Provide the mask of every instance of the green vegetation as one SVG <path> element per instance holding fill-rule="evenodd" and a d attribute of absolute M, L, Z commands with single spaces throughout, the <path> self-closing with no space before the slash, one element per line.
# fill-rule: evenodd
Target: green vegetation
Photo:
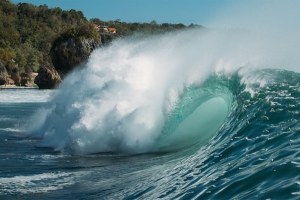
<path fill-rule="evenodd" d="M 77 27 L 73 27 L 68 29 L 60 35 L 53 41 L 53 45 L 51 46 L 55 46 L 55 43 L 60 43 L 63 41 L 64 41 L 69 38 L 74 38 L 78 39 L 85 38 L 89 38 L 93 39 L 97 41 L 100 40 L 100 34 L 95 28 L 94 24 L 90 23 L 87 23 Z"/>
<path fill-rule="evenodd" d="M 25 3 L 13 4 L 9 1 L 5 0 L 0 0 L 0 60 L 7 65 L 10 62 L 15 62 L 17 65 L 20 73 L 25 72 L 37 71 L 39 67 L 47 63 L 51 63 L 49 53 L 53 42 L 63 31 L 82 25 L 87 24 L 88 22 L 80 11 L 71 10 L 69 11 L 64 11 L 59 8 L 50 9 L 45 5 L 39 6 L 35 6 Z"/>
<path fill-rule="evenodd" d="M 26 3 L 13 4 L 10 0 L 0 0 L 0 62 L 5 65 L 7 72 L 14 71 L 15 74 L 37 72 L 41 66 L 53 66 L 50 55 L 50 50 L 54 41 L 62 40 L 68 37 L 72 37 L 77 38 L 82 36 L 101 39 L 102 44 L 108 42 L 115 38 L 132 34 L 136 32 L 149 33 L 161 33 L 191 27 L 195 25 L 186 26 L 182 24 L 159 24 L 154 21 L 147 23 L 125 23 L 120 20 L 110 21 L 103 21 L 95 18 L 88 21 L 84 16 L 82 12 L 73 10 L 66 11 L 59 8 L 48 9 L 47 5 L 36 6 Z M 117 33 L 106 32 L 96 26 L 115 28 Z"/>

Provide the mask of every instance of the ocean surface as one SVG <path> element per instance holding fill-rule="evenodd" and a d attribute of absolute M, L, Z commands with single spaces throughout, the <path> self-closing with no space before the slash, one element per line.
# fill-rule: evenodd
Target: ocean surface
<path fill-rule="evenodd" d="M 169 118 L 168 126 L 179 126 L 173 124 L 183 124 L 192 122 L 183 122 L 204 104 L 211 109 L 222 102 L 228 111 L 221 106 L 217 109 L 227 113 L 225 117 L 218 113 L 208 117 L 207 110 L 201 111 L 190 119 L 195 124 L 200 123 L 203 128 L 197 128 L 200 135 L 196 137 L 188 135 L 194 142 L 183 140 L 190 145 L 180 145 L 175 149 L 166 149 L 145 153 L 133 154 L 110 152 L 92 153 L 81 155 L 60 152 L 53 149 L 41 146 L 41 139 L 30 136 L 26 127 L 35 121 L 29 120 L 34 113 L 48 105 L 48 101 L 55 91 L 48 91 L 29 89 L 0 89 L 0 167 L 0 199 L 101 199 L 190 199 L 194 198 L 205 199 L 299 199 L 300 191 L 300 112 L 300 74 L 289 71 L 279 70 L 263 70 L 255 73 L 258 78 L 270 80 L 262 87 L 254 83 L 251 92 L 247 91 L 239 76 L 235 75 L 225 79 L 221 77 L 211 77 L 198 88 L 189 88 L 182 97 L 182 101 Z M 207 139 L 201 139 L 201 133 L 212 131 Z M 187 131 L 193 131 L 190 124 L 186 124 L 183 128 Z M 200 120 L 205 116 L 210 118 L 210 122 Z M 208 97 L 203 99 L 203 93 Z M 217 126 L 217 128 L 208 128 L 212 126 Z"/>
<path fill-rule="evenodd" d="M 57 90 L 17 89 L 0 89 L 0 199 L 256 199 L 300 199 L 300 90 L 299 57 L 295 57 L 288 45 L 277 48 L 279 43 L 269 41 L 269 37 L 262 40 L 239 34 L 189 31 L 148 38 L 122 39 L 94 52 L 85 67 L 75 71 L 67 77 Z"/>

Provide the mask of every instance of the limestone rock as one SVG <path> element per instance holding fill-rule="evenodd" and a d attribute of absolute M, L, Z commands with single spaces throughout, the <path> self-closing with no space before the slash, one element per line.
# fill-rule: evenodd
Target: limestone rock
<path fill-rule="evenodd" d="M 97 41 L 91 38 L 65 38 L 67 39 L 61 41 L 55 42 L 52 48 L 50 53 L 52 60 L 52 62 L 56 70 L 65 75 L 71 71 L 78 65 L 86 61 L 94 49 L 100 46 L 101 42 L 101 40 Z"/>
<path fill-rule="evenodd" d="M 61 81 L 61 78 L 58 72 L 52 67 L 41 67 L 38 72 L 38 74 L 35 78 L 34 83 L 41 89 L 52 89 L 56 88 Z"/>

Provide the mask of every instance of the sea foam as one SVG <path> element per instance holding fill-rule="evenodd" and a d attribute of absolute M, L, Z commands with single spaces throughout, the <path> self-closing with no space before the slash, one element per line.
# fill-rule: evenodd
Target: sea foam
<path fill-rule="evenodd" d="M 63 82 L 43 113 L 43 117 L 39 117 L 38 122 L 32 128 L 33 134 L 42 138 L 41 145 L 52 147 L 57 150 L 81 154 L 100 152 L 115 152 L 140 153 L 158 150 L 157 144 L 169 114 L 174 108 L 187 88 L 194 86 L 199 86 L 209 77 L 214 74 L 229 75 L 242 68 L 241 75 L 246 74 L 258 68 L 280 68 L 286 59 L 285 54 L 279 47 L 283 46 L 287 48 L 286 44 L 270 37 L 264 37 L 259 34 L 245 31 L 223 30 L 193 29 L 189 30 L 148 37 L 131 37 L 115 41 L 108 47 L 95 50 L 86 65 L 70 74 Z"/>

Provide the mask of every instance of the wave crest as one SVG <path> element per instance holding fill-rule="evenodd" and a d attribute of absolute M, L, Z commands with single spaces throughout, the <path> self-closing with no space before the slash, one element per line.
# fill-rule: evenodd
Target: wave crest
<path fill-rule="evenodd" d="M 261 42 L 248 34 L 211 31 L 197 30 L 191 30 L 158 36 L 151 38 L 143 39 L 129 38 L 117 41 L 107 48 L 99 49 L 93 53 L 86 67 L 73 73 L 67 77 L 49 104 L 45 117 L 41 117 L 40 123 L 34 125 L 33 131 L 36 136 L 42 137 L 42 145 L 52 147 L 58 150 L 82 154 L 100 152 L 115 152 L 142 153 L 157 150 L 174 143 L 164 142 L 166 127 L 169 117 L 181 100 L 188 87 L 200 87 L 213 74 L 230 74 L 237 71 L 240 67 L 251 66 L 257 67 L 264 66 L 269 59 L 262 59 L 261 53 L 269 48 L 261 50 Z M 190 130 L 190 142 L 196 133 L 206 121 L 197 121 L 198 118 L 205 118 L 205 113 L 215 112 L 217 113 L 209 116 L 215 119 L 217 129 L 226 116 L 230 105 L 230 93 L 217 95 L 217 89 L 215 95 L 206 101 L 202 101 L 189 115 L 185 115 L 175 131 L 172 140 L 181 143 L 184 130 L 194 122 L 199 124 L 194 131 Z M 216 128 L 212 128 L 203 132 L 215 132 Z M 210 94 L 204 93 L 203 97 Z"/>

